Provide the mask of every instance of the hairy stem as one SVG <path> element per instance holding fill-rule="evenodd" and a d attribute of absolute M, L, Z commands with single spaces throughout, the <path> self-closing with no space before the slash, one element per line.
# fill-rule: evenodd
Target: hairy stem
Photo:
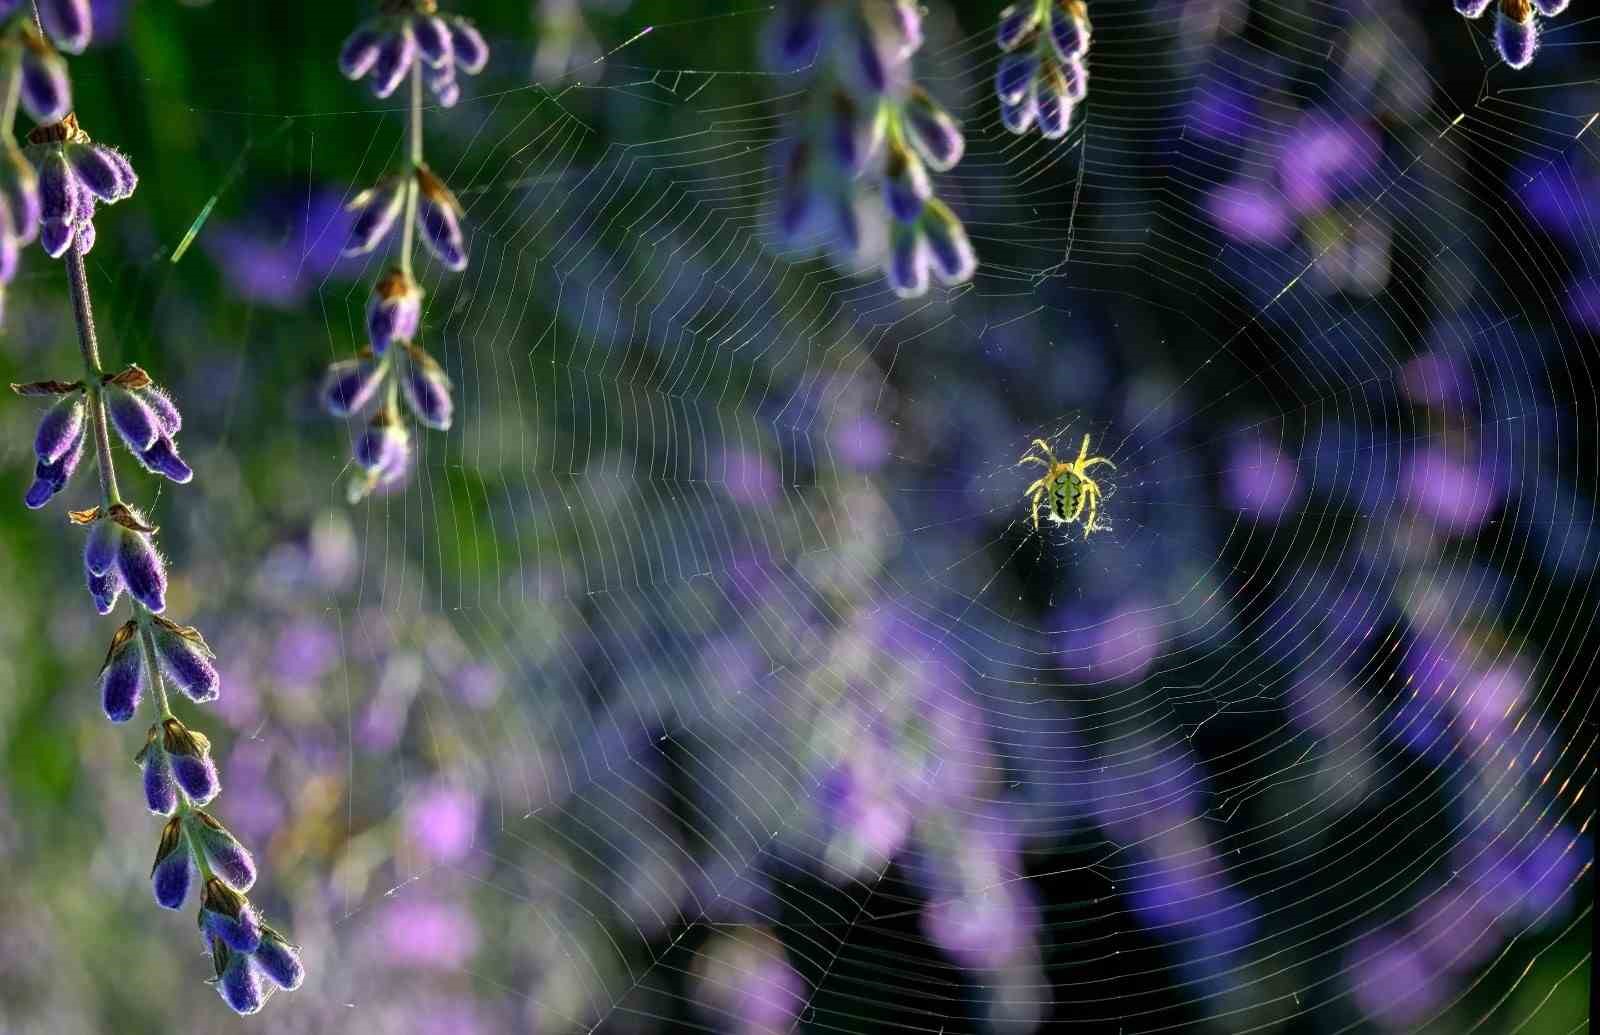
<path fill-rule="evenodd" d="M 85 265 L 82 255 L 75 244 L 68 251 L 66 259 L 69 287 L 85 374 L 90 432 L 94 438 L 97 462 L 97 471 L 102 492 L 103 504 L 106 509 L 121 502 L 114 469 L 101 384 L 102 370 Z"/>

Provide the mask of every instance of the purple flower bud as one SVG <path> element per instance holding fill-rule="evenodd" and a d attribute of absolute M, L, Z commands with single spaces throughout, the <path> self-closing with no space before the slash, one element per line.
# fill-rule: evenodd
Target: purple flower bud
<path fill-rule="evenodd" d="M 485 66 L 489 57 L 489 50 L 483 36 L 475 26 L 464 18 L 454 17 L 449 20 L 451 35 L 451 49 L 455 59 L 454 64 L 462 71 L 470 75 L 477 75 Z"/>
<path fill-rule="evenodd" d="M 1059 139 L 1067 133 L 1073 110 L 1072 102 L 1066 97 L 1066 83 L 1058 67 L 1053 64 L 1041 70 L 1034 80 L 1034 99 L 1039 132 L 1047 139 Z"/>
<path fill-rule="evenodd" d="M 427 85 L 442 107 L 449 108 L 458 103 L 461 96 L 461 88 L 454 74 L 454 65 L 446 64 L 427 77 Z"/>
<path fill-rule="evenodd" d="M 418 14 L 412 18 L 411 25 L 418 52 L 424 62 L 429 66 L 436 67 L 446 64 L 451 59 L 451 36 L 449 28 L 443 19 L 436 15 Z"/>
<path fill-rule="evenodd" d="M 323 406 L 332 416 L 347 417 L 361 410 L 372 398 L 380 382 L 383 365 L 371 358 L 338 361 L 330 366 L 324 379 L 321 394 Z"/>
<path fill-rule="evenodd" d="M 951 116 L 920 88 L 911 93 L 904 109 L 905 120 L 911 141 L 930 167 L 938 171 L 947 171 L 959 162 L 964 152 L 964 139 L 959 126 Z"/>
<path fill-rule="evenodd" d="M 38 170 L 38 186 L 41 218 L 48 223 L 74 224 L 82 217 L 84 206 L 81 188 L 66 161 L 64 155 L 57 150 L 45 152 Z"/>
<path fill-rule="evenodd" d="M 220 677 L 211 662 L 214 656 L 196 629 L 158 620 L 153 632 L 156 653 L 162 669 L 181 692 L 198 704 L 215 700 L 219 693 Z"/>
<path fill-rule="evenodd" d="M 1028 94 L 1030 83 L 1039 65 L 1038 59 L 1033 52 L 1018 52 L 1008 54 L 1001 59 L 996 74 L 995 86 L 997 95 L 1003 105 L 1016 105 Z"/>
<path fill-rule="evenodd" d="M 219 879 L 211 878 L 205 882 L 198 924 L 208 938 L 219 939 L 230 949 L 243 953 L 254 952 L 261 943 L 263 932 L 258 914 L 246 898 L 231 889 Z"/>
<path fill-rule="evenodd" d="M 142 390 L 144 401 L 156 415 L 157 421 L 163 433 L 168 436 L 175 436 L 182 427 L 182 415 L 166 391 L 151 385 Z"/>
<path fill-rule="evenodd" d="M 1475 19 L 1483 15 L 1493 0 L 1455 0 L 1454 6 L 1457 13 L 1469 18 Z"/>
<path fill-rule="evenodd" d="M 136 623 L 130 620 L 119 628 L 113 639 L 99 677 L 103 708 L 109 719 L 114 722 L 124 722 L 131 718 L 137 708 L 148 677 L 143 652 L 139 644 Z"/>
<path fill-rule="evenodd" d="M 769 26 L 768 61 L 770 70 L 779 73 L 792 72 L 810 63 L 815 57 L 822 38 L 823 29 L 821 13 L 817 6 L 804 0 L 791 0 L 780 5 Z"/>
<path fill-rule="evenodd" d="M 456 199 L 435 177 L 419 169 L 418 179 L 421 184 L 416 219 L 424 241 L 430 250 L 447 268 L 458 272 L 466 267 L 467 261 Z M 438 190 L 428 189 L 433 184 L 438 184 Z"/>
<path fill-rule="evenodd" d="M 976 256 L 959 218 L 940 199 L 934 198 L 928 202 L 920 223 L 934 270 L 945 284 L 956 284 L 970 280 L 976 269 Z"/>
<path fill-rule="evenodd" d="M 43 506 L 66 486 L 83 456 L 86 434 L 81 429 L 65 454 L 51 464 L 40 461 L 35 465 L 35 479 L 25 495 L 24 504 L 32 510 Z"/>
<path fill-rule="evenodd" d="M 177 787 L 172 778 L 171 768 L 166 754 L 160 747 L 161 727 L 157 724 L 150 727 L 145 745 L 135 757 L 134 762 L 141 767 L 143 783 L 148 808 L 153 814 L 171 816 L 177 808 Z"/>
<path fill-rule="evenodd" d="M 14 278 L 20 258 L 18 240 L 10 231 L 10 218 L 3 199 L 0 199 L 0 285 L 7 284 Z"/>
<path fill-rule="evenodd" d="M 9 147 L 0 161 L 0 196 L 5 202 L 11 221 L 11 230 L 21 244 L 30 243 L 38 233 L 41 206 L 37 175 L 22 153 L 14 147 Z"/>
<path fill-rule="evenodd" d="M 421 292 L 407 274 L 397 268 L 391 270 L 377 281 L 368 306 L 367 321 L 372 347 L 380 356 L 393 341 L 408 341 L 415 337 L 420 322 L 421 308 Z"/>
<path fill-rule="evenodd" d="M 363 23 L 347 36 L 341 47 L 338 60 L 340 71 L 348 79 L 359 80 L 372 69 L 378 58 L 380 44 L 385 35 L 369 24 Z"/>
<path fill-rule="evenodd" d="M 1531 9 L 1521 21 L 1507 17 L 1504 4 L 1496 16 L 1494 36 L 1496 49 L 1503 61 L 1511 68 L 1520 70 L 1529 66 L 1533 60 L 1538 47 L 1538 27 Z"/>
<path fill-rule="evenodd" d="M 45 219 L 41 224 L 39 238 L 42 248 L 50 258 L 60 258 L 72 245 L 77 228 L 74 224 Z"/>
<path fill-rule="evenodd" d="M 1081 58 L 1072 58 L 1060 66 L 1060 74 L 1063 85 L 1062 91 L 1067 100 L 1073 104 L 1081 103 L 1087 97 L 1088 87 L 1088 72 L 1086 66 Z"/>
<path fill-rule="evenodd" d="M 420 423 L 437 430 L 446 430 L 450 427 L 453 411 L 450 380 L 437 362 L 423 350 L 413 346 L 406 351 L 409 358 L 402 380 L 403 394 L 409 407 Z"/>
<path fill-rule="evenodd" d="M 1562 14 L 1569 7 L 1570 0 L 1533 0 L 1534 6 L 1541 15 L 1552 17 Z"/>
<path fill-rule="evenodd" d="M 172 776 L 192 804 L 202 806 L 211 801 L 220 791 L 220 782 L 215 765 L 211 757 L 209 740 L 201 733 L 190 730 L 175 718 L 167 718 L 161 725 L 162 735 L 161 750 L 168 760 Z"/>
<path fill-rule="evenodd" d="M 354 453 L 356 461 L 367 471 L 380 476 L 405 467 L 409 458 L 409 436 L 404 426 L 386 412 L 381 412 L 372 421 L 357 440 Z"/>
<path fill-rule="evenodd" d="M 302 984 L 306 972 L 296 947 L 287 942 L 279 933 L 269 927 L 264 927 L 261 942 L 254 954 L 254 960 L 262 973 L 284 990 L 294 990 Z"/>
<path fill-rule="evenodd" d="M 87 585 L 97 612 L 102 615 L 107 615 L 113 610 L 123 588 L 120 577 L 114 572 L 109 572 L 99 575 L 87 574 Z"/>
<path fill-rule="evenodd" d="M 343 251 L 347 257 L 369 253 L 385 238 L 395 224 L 403 208 L 404 194 L 399 180 L 388 180 L 359 194 L 347 207 L 353 216 L 348 240 Z"/>
<path fill-rule="evenodd" d="M 1001 11 L 997 28 L 997 44 L 1004 52 L 1016 49 L 1026 37 L 1038 27 L 1038 13 L 1037 4 L 1031 0 L 1022 0 L 1022 2 L 1008 6 Z"/>
<path fill-rule="evenodd" d="M 165 608 L 164 595 L 167 583 L 164 563 L 146 534 L 123 528 L 119 534 L 116 562 L 116 569 L 129 593 L 152 612 L 159 613 Z"/>
<path fill-rule="evenodd" d="M 146 470 L 164 477 L 178 484 L 187 484 L 193 478 L 193 470 L 179 454 L 173 439 L 163 432 L 149 448 L 137 454 L 137 458 Z"/>
<path fill-rule="evenodd" d="M 72 447 L 74 440 L 83 434 L 84 428 L 85 407 L 81 393 L 73 392 L 55 403 L 41 418 L 35 438 L 35 454 L 38 459 L 48 464 L 59 459 Z"/>
<path fill-rule="evenodd" d="M 151 874 L 155 899 L 162 907 L 175 910 L 182 907 L 193 879 L 195 871 L 182 826 L 183 818 L 175 816 L 163 827 Z"/>
<path fill-rule="evenodd" d="M 118 523 L 107 517 L 102 517 L 94 521 L 86 541 L 84 558 L 85 568 L 90 575 L 103 575 L 110 574 L 114 565 L 120 536 L 122 529 Z"/>
<path fill-rule="evenodd" d="M 58 54 L 46 47 L 29 46 L 22 47 L 20 98 L 23 107 L 37 124 L 46 125 L 61 121 L 71 110 L 70 86 L 65 62 Z"/>
<path fill-rule="evenodd" d="M 90 218 L 94 212 L 91 206 L 88 216 L 75 225 L 72 243 L 80 255 L 87 255 L 92 249 L 96 240 L 96 229 Z"/>
<path fill-rule="evenodd" d="M 927 199 L 932 196 L 932 185 L 925 167 L 917 156 L 898 141 L 891 141 L 884 166 L 883 190 L 884 198 L 891 215 L 899 221 L 909 222 L 918 218 Z"/>
<path fill-rule="evenodd" d="M 45 30 L 60 49 L 72 54 L 79 54 L 88 46 L 92 36 L 92 20 L 89 0 L 40 0 L 37 5 L 38 14 Z"/>
<path fill-rule="evenodd" d="M 83 186 L 103 201 L 110 203 L 131 196 L 137 184 L 137 178 L 126 158 L 111 148 L 96 144 L 69 144 L 64 147 L 63 153 L 72 171 Z"/>
<path fill-rule="evenodd" d="M 890 252 L 886 272 L 890 285 L 899 296 L 909 298 L 924 295 L 928 288 L 928 258 L 926 245 L 922 234 L 915 224 L 896 223 L 891 225 Z"/>
<path fill-rule="evenodd" d="M 192 829 L 198 837 L 201 850 L 214 875 L 235 892 L 244 893 L 254 884 L 256 873 L 253 858 L 226 828 L 204 811 L 196 810 L 190 814 L 193 819 Z"/>
<path fill-rule="evenodd" d="M 247 1016 L 258 1012 L 264 1004 L 266 996 L 251 954 L 231 951 L 219 937 L 212 940 L 212 952 L 216 975 L 215 983 L 222 1000 L 238 1014 Z"/>
<path fill-rule="evenodd" d="M 378 98 L 387 98 L 395 91 L 408 73 L 416 57 L 416 41 L 407 26 L 385 34 L 379 43 L 376 59 L 371 68 L 371 88 Z"/>
<path fill-rule="evenodd" d="M 159 421 L 156 415 L 139 395 L 118 385 L 111 384 L 104 387 L 103 395 L 111 422 L 130 450 L 140 453 L 150 448 L 160 435 Z"/>
<path fill-rule="evenodd" d="M 1059 59 L 1064 62 L 1076 58 L 1080 58 L 1087 53 L 1090 41 L 1090 27 L 1087 21 L 1079 16 L 1069 3 L 1060 0 L 1056 0 L 1051 5 L 1049 17 L 1049 34 L 1052 46 Z"/>

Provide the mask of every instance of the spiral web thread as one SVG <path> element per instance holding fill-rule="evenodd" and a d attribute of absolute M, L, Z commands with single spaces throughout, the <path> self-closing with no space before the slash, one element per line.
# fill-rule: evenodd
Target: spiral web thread
<path fill-rule="evenodd" d="M 411 488 L 356 512 L 363 551 L 359 596 L 339 617 L 434 610 L 506 687 L 495 712 L 463 710 L 423 672 L 410 720 L 457 780 L 488 794 L 500 813 L 461 862 L 401 872 L 388 896 L 356 899 L 330 930 L 337 945 L 413 898 L 476 900 L 485 944 L 463 973 L 473 989 L 558 1029 L 681 1019 L 715 1028 L 763 1009 L 777 1028 L 939 1030 L 1056 1019 L 1163 1031 L 1209 1015 L 1240 1031 L 1311 1013 L 1331 1031 L 1358 1026 L 1398 966 L 1382 967 L 1386 931 L 1426 961 L 1400 1022 L 1517 1024 L 1524 999 L 1482 997 L 1574 925 L 1588 924 L 1594 677 L 1582 647 L 1593 621 L 1593 337 L 1572 313 L 1584 284 L 1600 275 L 1600 152 L 1595 85 L 1537 86 L 1490 67 L 1481 27 L 1461 26 L 1487 70 L 1469 107 L 1449 107 L 1409 16 L 1312 2 L 1261 4 L 1241 36 L 1181 5 L 1095 0 L 1092 92 L 1065 142 L 1006 134 L 989 88 L 997 55 L 987 25 L 967 37 L 935 11 L 919 73 L 966 125 L 969 155 L 939 186 L 966 222 L 983 264 L 973 285 L 902 303 L 878 279 L 779 254 L 769 147 L 798 96 L 755 67 L 652 68 L 647 55 L 722 18 L 652 26 L 609 52 L 595 86 L 512 91 L 468 103 L 450 124 L 458 165 L 441 171 L 468 205 L 475 264 L 457 281 L 424 267 L 427 342 L 457 379 L 460 430 L 424 441 Z M 1207 206 L 1231 184 L 1266 183 L 1309 112 L 1374 128 L 1382 151 L 1315 228 L 1308 217 L 1267 246 L 1229 239 Z M 1109 534 L 1030 528 L 1017 459 L 1037 435 L 1070 456 L 1084 432 L 1118 467 L 1102 475 Z M 367 759 L 351 738 L 351 815 L 402 801 L 423 775 Z M 1428 943 L 1424 913 L 1443 899 L 1490 921 L 1469 950 Z M 894 774 L 877 814 L 840 819 L 836 770 Z M 362 295 L 325 283 L 331 356 L 357 336 Z M 1414 357 L 1428 349 L 1460 357 L 1466 381 L 1417 390 Z M 371 1003 L 385 978 L 331 961 L 330 998 Z M 1566 241 L 1504 193 L 1507 177 L 1550 200 Z M 1473 476 L 1443 505 L 1420 458 Z M 671 128 L 653 139 L 627 138 L 630 106 Z M 393 126 L 381 125 L 355 183 L 380 170 Z M 1571 21 L 1545 42 L 1596 54 Z M 1522 889 L 1483 860 L 1526 857 Z M 1477 497 L 1494 500 L 1492 518 L 1453 530 Z M 754 38 L 765 12 L 727 14 Z M 1350 243 L 1387 240 L 1390 263 Z"/>

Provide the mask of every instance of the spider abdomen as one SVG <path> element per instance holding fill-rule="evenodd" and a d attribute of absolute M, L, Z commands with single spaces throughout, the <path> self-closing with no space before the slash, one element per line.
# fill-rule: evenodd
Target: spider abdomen
<path fill-rule="evenodd" d="M 1075 513 L 1084 490 L 1082 480 L 1069 470 L 1061 470 L 1051 479 L 1050 498 L 1051 516 L 1058 521 L 1069 521 Z"/>

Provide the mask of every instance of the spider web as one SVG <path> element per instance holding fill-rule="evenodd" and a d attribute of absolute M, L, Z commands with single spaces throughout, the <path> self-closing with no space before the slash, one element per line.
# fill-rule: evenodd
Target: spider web
<path fill-rule="evenodd" d="M 782 252 L 771 228 L 773 144 L 796 85 L 722 54 L 681 69 L 654 59 L 707 37 L 757 39 L 765 9 L 635 27 L 581 80 L 494 93 L 431 120 L 430 158 L 467 205 L 475 261 L 459 279 L 426 266 L 426 341 L 457 382 L 458 429 L 424 438 L 412 486 L 351 512 L 359 555 L 348 590 L 320 598 L 340 636 L 327 704 L 350 784 L 329 822 L 349 843 L 326 915 L 295 918 L 320 984 L 281 1006 L 313 1029 L 362 1022 L 395 1031 L 455 1008 L 451 1030 L 1030 1030 L 1046 1023 L 1109 1031 L 1433 1026 L 1440 1030 L 1578 1030 L 1549 1004 L 1578 995 L 1588 958 L 1594 674 L 1584 651 L 1595 616 L 1593 332 L 1600 310 L 1600 144 L 1591 129 L 1600 91 L 1567 72 L 1595 56 L 1590 22 L 1557 22 L 1533 73 L 1494 68 L 1481 25 L 1428 23 L 1384 5 L 1273 2 L 1244 6 L 1093 0 L 1092 92 L 1066 142 L 1007 135 L 995 117 L 989 17 L 933 6 L 918 74 L 966 125 L 969 155 L 938 187 L 966 222 L 983 264 L 972 285 L 903 303 L 879 279 Z M 1083 435 L 1118 468 L 1100 471 L 1108 533 L 1029 525 L 1018 459 L 1036 436 L 1071 454 Z M 368 277 L 321 285 L 330 359 L 352 347 Z M 490 804 L 455 846 L 430 805 L 453 793 Z M 398 157 L 396 120 L 374 117 L 359 186 Z M 402 852 L 355 848 L 394 815 L 412 817 Z"/>

